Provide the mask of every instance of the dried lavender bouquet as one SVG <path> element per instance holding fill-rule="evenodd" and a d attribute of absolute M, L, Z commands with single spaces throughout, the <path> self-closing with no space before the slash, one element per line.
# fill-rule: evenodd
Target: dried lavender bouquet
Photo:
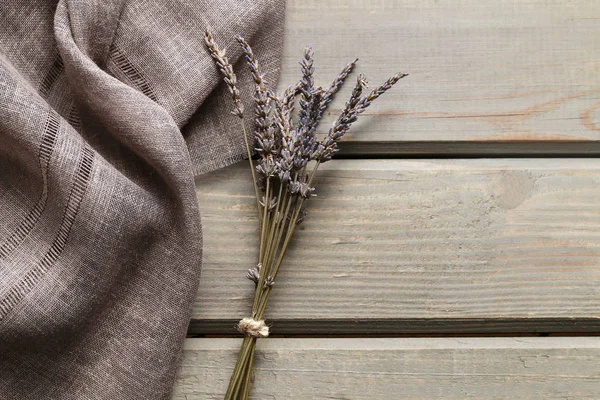
<path fill-rule="evenodd" d="M 240 35 L 235 37 L 241 47 L 255 83 L 254 141 L 252 149 L 248 139 L 243 108 L 235 74 L 225 54 L 207 31 L 205 35 L 205 42 L 212 57 L 223 76 L 234 101 L 233 114 L 240 118 L 253 180 L 260 230 L 257 266 L 248 270 L 247 277 L 255 283 L 255 293 L 251 316 L 243 319 L 238 323 L 237 329 L 245 335 L 235 368 L 232 374 L 225 399 L 246 399 L 249 393 L 254 354 L 257 338 L 266 338 L 270 331 L 263 318 L 269 296 L 295 229 L 306 217 L 305 202 L 314 195 L 313 179 L 318 168 L 323 163 L 329 161 L 338 150 L 338 142 L 371 103 L 408 74 L 397 74 L 366 94 L 366 81 L 363 75 L 359 75 L 349 100 L 323 140 L 317 140 L 316 128 L 327 107 L 356 64 L 357 59 L 346 65 L 332 83 L 326 89 L 315 85 L 312 48 L 307 47 L 300 62 L 302 77 L 298 83 L 287 88 L 283 94 L 277 95 L 267 87 L 258 63 L 250 46 Z M 297 99 L 299 108 L 296 118 L 292 118 Z M 258 155 L 256 168 L 252 158 L 252 150 Z"/>

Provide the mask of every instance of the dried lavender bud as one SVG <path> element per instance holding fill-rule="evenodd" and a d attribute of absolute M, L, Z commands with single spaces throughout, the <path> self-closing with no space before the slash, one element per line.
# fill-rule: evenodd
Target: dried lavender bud
<path fill-rule="evenodd" d="M 281 182 L 288 182 L 291 178 L 291 172 L 293 165 L 293 156 L 287 148 L 282 150 L 280 154 L 280 158 L 276 162 L 278 170 L 278 176 Z"/>
<path fill-rule="evenodd" d="M 365 76 L 362 74 L 358 74 L 357 81 L 349 100 L 347 101 L 345 106 L 340 115 L 330 130 L 330 136 L 334 135 L 340 131 L 343 131 L 346 126 L 350 120 L 354 119 L 354 113 L 356 106 L 360 101 L 363 90 L 367 87 L 367 82 Z"/>
<path fill-rule="evenodd" d="M 259 278 L 259 270 L 254 267 L 250 269 L 249 268 L 246 275 L 247 279 L 251 280 L 252 281 L 256 284 L 258 284 Z"/>
<path fill-rule="evenodd" d="M 301 188 L 301 184 L 300 182 L 296 180 L 293 180 L 289 182 L 288 186 L 288 190 L 290 194 L 295 195 L 299 193 Z"/>
<path fill-rule="evenodd" d="M 296 222 L 297 225 L 301 224 L 305 219 L 307 214 L 305 207 L 301 207 L 299 211 L 299 213 Z"/>
<path fill-rule="evenodd" d="M 296 181 L 291 181 L 289 185 L 289 190 L 290 194 L 295 195 L 300 195 L 302 198 L 307 199 L 314 196 L 313 192 L 315 191 L 315 187 L 310 187 L 307 183 Z"/>
<path fill-rule="evenodd" d="M 282 183 L 286 183 L 290 181 L 291 177 L 291 176 L 290 172 L 282 169 L 278 172 L 278 177 Z"/>
<path fill-rule="evenodd" d="M 306 109 L 302 114 L 302 117 L 299 124 L 299 137 L 301 148 L 300 155 L 307 161 L 311 159 L 313 153 L 317 146 L 316 135 L 316 127 L 319 121 L 321 100 L 323 92 L 321 88 L 317 88 L 311 95 L 311 100 L 309 103 L 305 103 Z"/>
<path fill-rule="evenodd" d="M 338 92 L 347 77 L 352 71 L 358 61 L 358 57 L 354 60 L 346 65 L 335 79 L 329 86 L 325 92 L 321 101 L 319 118 L 320 118 L 329 104 L 333 99 L 334 95 Z"/>
<path fill-rule="evenodd" d="M 303 133 L 294 128 L 292 131 L 286 132 L 286 136 L 282 136 L 282 145 L 280 154 L 287 151 L 289 154 L 285 153 L 287 157 L 291 157 L 290 161 L 291 163 L 291 167 L 290 172 L 297 172 L 305 166 L 309 162 L 308 157 L 305 157 L 303 152 L 302 141 Z"/>
<path fill-rule="evenodd" d="M 262 196 L 260 203 L 264 208 L 266 203 L 267 210 L 270 211 L 271 211 L 276 207 L 277 203 L 277 198 L 275 197 L 271 197 L 267 202 L 265 196 Z"/>
<path fill-rule="evenodd" d="M 282 137 L 289 137 L 289 133 L 291 128 L 291 122 L 290 111 L 286 99 L 287 91 L 280 98 L 271 94 L 271 99 L 275 104 L 275 116 L 274 121 L 280 129 L 280 133 Z"/>
<path fill-rule="evenodd" d="M 307 46 L 304 51 L 303 59 L 300 62 L 302 74 L 302 77 L 300 81 L 301 91 L 310 92 L 314 84 L 314 63 L 313 56 L 314 58 L 314 53 L 311 46 Z"/>
<path fill-rule="evenodd" d="M 266 87 L 264 80 L 264 76 L 261 74 L 259 65 L 252 50 L 250 46 L 244 38 L 240 35 L 236 35 L 235 38 L 242 48 L 248 65 L 254 80 L 257 86 Z"/>
<path fill-rule="evenodd" d="M 304 168 L 308 163 L 309 159 L 304 157 L 302 150 L 302 147 L 298 146 L 296 154 L 294 154 L 293 159 L 293 164 L 292 162 L 293 170 L 294 170 L 298 171 Z"/>
<path fill-rule="evenodd" d="M 275 155 L 277 152 L 277 145 L 275 135 L 276 128 L 273 126 L 268 126 L 267 129 L 259 134 L 257 128 L 256 141 L 256 145 L 255 150 L 261 154 L 263 158 L 265 158 L 271 155 Z"/>
<path fill-rule="evenodd" d="M 250 280 L 251 280 L 257 284 L 258 284 L 259 279 L 260 275 L 260 271 L 263 265 L 259 263 L 257 266 L 252 268 L 247 271 L 246 277 Z"/>
<path fill-rule="evenodd" d="M 294 155 L 296 147 L 290 131 L 290 123 L 291 118 L 287 106 L 283 100 L 279 98 L 275 98 L 275 121 L 277 122 L 279 130 L 278 133 L 279 148 L 276 157 L 276 163 L 278 176 L 281 182 L 285 183 L 290 181 L 293 167 Z"/>
<path fill-rule="evenodd" d="M 265 178 L 274 176 L 277 172 L 277 166 L 273 159 L 270 156 L 269 158 L 260 160 L 258 164 L 255 168 L 257 173 L 261 176 Z"/>
<path fill-rule="evenodd" d="M 269 119 L 270 109 L 269 105 L 270 101 L 266 91 L 262 91 L 262 89 L 258 89 L 255 93 L 254 97 L 255 101 L 255 138 L 265 141 L 272 141 L 274 148 L 275 142 L 273 132 L 268 132 L 268 130 L 271 125 L 271 121 Z M 263 157 L 268 157 L 273 149 L 258 149 Z"/>
<path fill-rule="evenodd" d="M 264 192 L 266 189 L 266 178 L 263 176 L 259 176 L 261 175 L 257 176 L 257 187 L 260 191 Z M 257 205 L 260 205 L 260 201 L 259 204 Z"/>
<path fill-rule="evenodd" d="M 346 105 L 344 110 L 347 115 L 351 109 L 355 107 L 360 100 L 360 96 L 364 89 L 368 87 L 368 83 L 364 74 L 359 74 L 357 78 L 357 82 L 349 100 Z"/>
<path fill-rule="evenodd" d="M 240 98 L 240 93 L 237 87 L 237 79 L 232 67 L 225 55 L 225 51 L 219 49 L 212 36 L 208 30 L 205 33 L 205 42 L 211 56 L 214 60 L 224 78 L 224 80 L 233 99 L 235 107 L 232 113 L 240 118 L 243 118 L 243 114 L 244 108 Z"/>
<path fill-rule="evenodd" d="M 263 285 L 263 289 L 265 289 L 274 285 L 274 280 L 272 276 L 268 276 L 265 280 L 264 284 Z"/>
<path fill-rule="evenodd" d="M 274 132 L 269 130 L 272 124 L 269 118 L 270 110 L 270 94 L 267 89 L 263 74 L 261 72 L 260 67 L 250 46 L 244 38 L 237 34 L 235 38 L 242 48 L 248 65 L 255 83 L 255 92 L 254 96 L 255 104 L 255 138 L 258 144 L 257 151 L 264 158 L 275 153 L 275 149 L 277 145 L 275 138 Z"/>
<path fill-rule="evenodd" d="M 283 183 L 288 183 L 291 179 L 291 175 L 292 163 L 291 163 L 286 160 L 281 160 L 279 161 L 278 162 L 278 176 L 279 180 Z M 282 152 L 282 153 L 284 157 L 289 157 L 289 152 L 286 151 Z"/>
<path fill-rule="evenodd" d="M 362 113 L 372 102 L 379 97 L 388 90 L 401 79 L 409 75 L 398 73 L 392 77 L 385 81 L 383 84 L 361 99 L 361 101 L 357 104 L 356 109 L 358 114 Z"/>
<path fill-rule="evenodd" d="M 350 97 L 340 115 L 333 125 L 330 129 L 328 134 L 325 138 L 322 143 L 323 148 L 320 152 L 318 160 L 321 162 L 329 161 L 334 154 L 338 151 L 337 147 L 337 143 L 349 129 L 352 123 L 356 121 L 358 114 L 356 107 L 360 102 L 362 93 L 367 84 L 364 75 L 360 74 L 357 78 L 357 82 Z"/>
<path fill-rule="evenodd" d="M 321 159 L 324 155 L 325 149 L 324 145 L 321 143 L 317 142 L 313 148 L 311 153 L 310 156 L 310 160 L 317 160 Z"/>
<path fill-rule="evenodd" d="M 303 183 L 301 186 L 300 193 L 301 197 L 305 199 L 310 199 L 308 198 L 316 196 L 314 193 L 315 189 L 314 187 L 310 187 L 307 183 Z"/>
<path fill-rule="evenodd" d="M 299 82 L 295 85 L 289 86 L 284 93 L 282 97 L 282 102 L 287 108 L 289 113 L 292 114 L 294 110 L 295 106 L 295 101 L 294 103 L 295 97 L 300 93 L 303 83 Z"/>
<path fill-rule="evenodd" d="M 298 129 L 298 137 L 300 145 L 297 154 L 302 157 L 309 158 L 310 149 L 314 140 L 313 132 L 317 122 L 315 118 L 320 108 L 321 89 L 314 90 L 314 75 L 313 58 L 314 54 L 311 47 L 309 46 L 305 49 L 303 58 L 300 62 L 302 73 L 302 77 L 300 81 L 299 88 L 300 93 L 301 93 Z"/>

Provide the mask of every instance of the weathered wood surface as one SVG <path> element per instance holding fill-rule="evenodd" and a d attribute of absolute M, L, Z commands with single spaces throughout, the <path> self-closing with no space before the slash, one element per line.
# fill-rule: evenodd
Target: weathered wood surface
<path fill-rule="evenodd" d="M 334 399 L 427 399 L 568 399 L 600 399 L 600 338 L 582 338 L 501 338 L 387 339 L 271 339 L 259 341 L 256 359 L 256 385 L 250 397 L 254 399 L 293 399 L 297 400 Z M 233 366 L 240 341 L 232 339 L 187 339 L 173 400 L 222 399 Z"/>
<path fill-rule="evenodd" d="M 310 201 L 307 221 L 301 225 L 277 281 L 267 313 L 274 334 L 340 334 L 352 328 L 350 333 L 459 332 L 479 332 L 600 331 L 600 159 L 490 159 L 484 160 L 336 160 L 324 165 L 316 182 L 318 196 Z M 197 191 L 204 231 L 204 262 L 190 331 L 196 333 L 233 334 L 233 322 L 249 312 L 253 289 L 244 272 L 255 263 L 257 224 L 253 207 L 251 180 L 245 162 L 197 178 Z"/>
<path fill-rule="evenodd" d="M 567 151 L 600 154 L 600 57 L 600 2 L 593 0 L 527 0 L 515 2 L 488 0 L 446 1 L 427 0 L 379 1 L 349 0 L 287 0 L 285 49 L 280 90 L 298 79 L 298 60 L 305 45 L 311 42 L 315 50 L 318 83 L 326 86 L 347 61 L 360 57 L 358 72 L 364 72 L 374 86 L 396 71 L 411 73 L 396 88 L 380 98 L 350 132 L 342 148 L 350 153 L 365 151 L 360 142 L 392 141 L 384 145 L 369 143 L 370 154 L 390 153 L 425 154 L 429 152 L 444 154 L 469 154 L 473 145 L 480 154 L 488 154 L 484 144 L 466 141 L 495 141 L 493 146 L 499 154 L 533 153 L 552 154 Z M 532 141 L 562 142 L 593 139 L 595 143 L 571 143 L 569 148 L 547 143 L 540 148 L 525 142 Z M 331 108 L 329 122 L 338 113 L 351 89 L 351 82 Z M 424 142 L 465 141 L 446 147 Z M 327 131 L 328 123 L 319 128 L 321 132 Z"/>

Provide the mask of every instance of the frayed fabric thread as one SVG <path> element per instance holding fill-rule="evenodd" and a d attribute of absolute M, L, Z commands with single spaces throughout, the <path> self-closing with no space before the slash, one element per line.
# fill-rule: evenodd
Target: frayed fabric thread
<path fill-rule="evenodd" d="M 269 336 L 269 327 L 266 325 L 264 320 L 255 320 L 252 318 L 246 317 L 239 321 L 237 327 L 238 331 L 248 336 L 259 338 L 265 338 Z"/>

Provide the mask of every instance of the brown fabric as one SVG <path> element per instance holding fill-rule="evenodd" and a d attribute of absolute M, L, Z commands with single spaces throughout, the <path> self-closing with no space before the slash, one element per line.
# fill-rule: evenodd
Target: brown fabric
<path fill-rule="evenodd" d="M 231 103 L 203 43 L 203 32 L 207 24 L 234 62 L 241 56 L 232 36 L 240 32 L 253 44 L 271 83 L 277 79 L 282 40 L 284 0 L 163 0 L 20 0 L 0 4 L 0 293 L 0 399 L 168 399 L 198 283 L 201 259 L 201 230 L 193 176 L 242 159 L 244 147 L 237 118 L 229 114 Z M 241 72 L 241 86 L 251 88 L 249 75 Z"/>

